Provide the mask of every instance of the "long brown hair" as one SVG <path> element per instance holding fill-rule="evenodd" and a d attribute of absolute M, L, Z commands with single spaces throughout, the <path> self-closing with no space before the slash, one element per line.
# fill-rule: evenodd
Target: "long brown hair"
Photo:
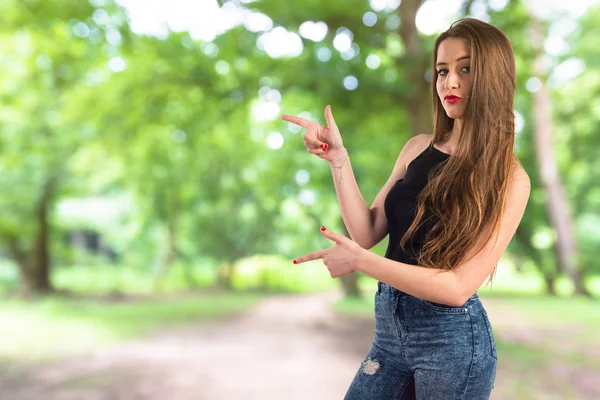
<path fill-rule="evenodd" d="M 428 230 L 423 247 L 417 256 L 418 266 L 450 270 L 465 261 L 465 256 L 474 246 L 482 234 L 488 234 L 488 240 L 499 225 L 505 202 L 508 181 L 516 159 L 514 153 L 515 122 L 513 109 L 516 78 L 514 55 L 510 41 L 503 32 L 489 24 L 475 19 L 467 18 L 458 21 L 436 39 L 433 57 L 433 80 L 434 132 L 433 143 L 443 143 L 448 140 L 453 127 L 454 120 L 448 117 L 437 94 L 436 87 L 437 75 L 435 71 L 438 49 L 442 41 L 448 38 L 462 38 L 466 40 L 471 59 L 470 71 L 472 80 L 463 117 L 464 121 L 453 156 L 432 170 L 429 182 L 419 195 L 416 218 L 400 241 L 403 248 L 406 240 L 424 223 Z M 491 281 L 496 269 L 490 276 Z"/>

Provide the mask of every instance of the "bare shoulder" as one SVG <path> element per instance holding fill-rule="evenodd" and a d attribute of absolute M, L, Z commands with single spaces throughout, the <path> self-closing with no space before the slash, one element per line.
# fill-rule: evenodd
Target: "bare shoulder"
<path fill-rule="evenodd" d="M 526 186 L 530 186 L 530 180 L 529 176 L 526 171 L 519 162 L 515 160 L 513 164 L 513 168 L 511 173 L 511 177 L 512 185 Z"/>
<path fill-rule="evenodd" d="M 407 166 L 421 153 L 424 151 L 431 142 L 433 138 L 433 134 L 421 134 L 415 136 L 408 140 L 403 149 L 401 155 L 404 159 L 404 165 Z"/>
<path fill-rule="evenodd" d="M 525 180 L 530 181 L 529 176 L 526 171 L 519 162 L 515 160 L 514 162 L 513 175 L 513 179 L 518 180 Z"/>
<path fill-rule="evenodd" d="M 433 139 L 433 134 L 422 134 L 414 136 L 411 140 L 410 140 L 413 147 L 418 148 L 419 152 L 423 151 L 427 148 L 426 147 L 430 145 Z"/>
<path fill-rule="evenodd" d="M 390 180 L 394 182 L 404 177 L 408 166 L 427 146 L 433 135 L 426 135 L 422 134 L 410 138 L 403 146 L 397 158 Z"/>
<path fill-rule="evenodd" d="M 507 200 L 524 205 L 528 201 L 531 189 L 531 185 L 530 178 L 526 171 L 519 162 L 515 160 L 509 181 L 508 187 Z"/>

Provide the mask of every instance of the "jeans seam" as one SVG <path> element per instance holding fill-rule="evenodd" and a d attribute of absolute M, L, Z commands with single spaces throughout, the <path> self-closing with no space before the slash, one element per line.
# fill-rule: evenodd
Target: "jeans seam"
<path fill-rule="evenodd" d="M 471 328 L 472 338 L 471 336 L 472 344 L 472 356 L 468 374 L 463 392 L 461 397 L 456 400 L 461 400 L 465 398 L 471 378 L 473 373 L 474 365 L 476 362 L 476 356 L 477 354 L 475 338 L 476 338 L 475 326 L 473 320 L 470 310 L 467 309 L 467 313 L 469 317 L 471 324 Z"/>
<path fill-rule="evenodd" d="M 487 337 L 489 341 L 490 345 L 490 356 L 497 361 L 497 351 L 495 351 L 495 347 L 492 339 L 493 331 L 487 315 L 487 313 L 484 308 L 482 311 L 483 321 L 485 326 Z"/>
<path fill-rule="evenodd" d="M 400 351 L 403 361 L 405 365 L 409 365 L 408 362 L 405 351 L 405 345 L 408 340 L 408 328 L 404 322 L 403 313 L 401 309 L 401 296 L 398 294 L 396 298 L 394 313 L 394 320 L 398 336 L 400 343 Z M 405 331 L 405 335 L 404 338 L 402 338 L 402 327 Z M 398 315 L 399 311 L 399 307 L 403 315 Z"/>

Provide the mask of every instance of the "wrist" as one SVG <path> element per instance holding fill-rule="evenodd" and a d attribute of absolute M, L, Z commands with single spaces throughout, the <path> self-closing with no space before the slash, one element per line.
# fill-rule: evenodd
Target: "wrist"
<path fill-rule="evenodd" d="M 342 162 L 345 157 L 347 157 L 348 153 L 347 149 L 343 147 L 339 148 L 341 149 L 336 149 L 330 153 L 328 155 L 327 161 L 329 162 L 330 166 L 334 167 L 339 164 L 338 163 Z"/>
<path fill-rule="evenodd" d="M 368 250 L 361 247 L 358 255 L 357 260 L 354 271 L 369 275 L 368 274 L 367 271 L 367 266 L 368 266 L 370 262 L 369 260 L 372 255 L 372 253 Z"/>

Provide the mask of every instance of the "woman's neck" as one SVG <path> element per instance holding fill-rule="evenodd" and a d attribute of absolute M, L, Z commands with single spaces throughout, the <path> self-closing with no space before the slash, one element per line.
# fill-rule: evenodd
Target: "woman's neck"
<path fill-rule="evenodd" d="M 462 119 L 455 119 L 452 130 L 449 135 L 447 140 L 444 142 L 443 146 L 445 151 L 450 154 L 455 154 L 455 150 L 457 145 L 462 127 Z"/>

